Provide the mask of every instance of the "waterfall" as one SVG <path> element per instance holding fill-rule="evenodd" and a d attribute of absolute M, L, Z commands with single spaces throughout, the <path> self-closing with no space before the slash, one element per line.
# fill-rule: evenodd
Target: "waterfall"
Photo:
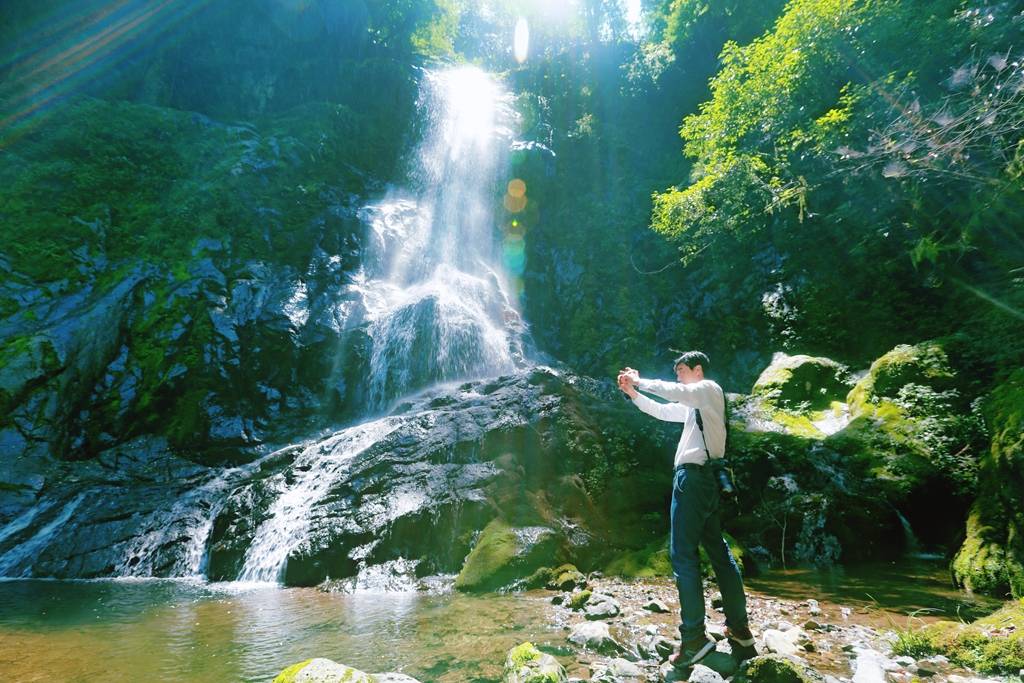
<path fill-rule="evenodd" d="M 237 580 L 245 582 L 269 582 L 279 580 L 290 553 L 306 540 L 313 506 L 320 501 L 346 472 L 346 465 L 354 457 L 390 433 L 398 424 L 397 420 L 384 418 L 340 431 L 328 439 L 309 446 L 298 455 L 293 464 L 294 481 L 288 484 L 270 507 L 269 518 L 260 525 L 245 555 L 243 567 Z"/>
<path fill-rule="evenodd" d="M 31 567 L 41 552 L 45 550 L 55 536 L 70 519 L 85 497 L 85 493 L 80 493 L 62 507 L 55 517 L 40 528 L 32 537 L 9 550 L 0 557 L 0 577 L 26 577 L 31 575 Z M 40 511 L 47 512 L 54 506 L 41 503 L 39 507 L 32 509 L 0 531 L 0 541 L 26 528 L 35 518 Z"/>
<path fill-rule="evenodd" d="M 338 309 L 351 328 L 364 330 L 369 350 L 358 372 L 366 385 L 367 409 L 380 410 L 396 399 L 440 382 L 481 378 L 508 373 L 525 364 L 526 331 L 503 266 L 496 211 L 509 178 L 504 176 L 516 118 L 510 93 L 491 76 L 472 66 L 423 72 L 418 106 L 424 136 L 410 158 L 409 171 L 402 185 L 358 211 L 368 236 L 362 263 Z M 242 560 L 239 581 L 264 582 L 280 580 L 289 559 L 308 542 L 313 516 L 333 487 L 348 476 L 350 462 L 402 424 L 402 417 L 384 417 L 345 429 L 300 451 L 285 474 L 275 475 L 276 498 L 267 509 Z M 120 576 L 150 576 L 169 572 L 178 577 L 203 575 L 213 526 L 233 491 L 253 477 L 272 454 L 244 466 L 202 475 L 168 503 L 138 519 L 138 532 L 126 542 L 112 568 Z M 70 501 L 41 502 L 0 529 L 0 543 L 33 532 L 24 543 L 0 552 L 0 576 L 27 576 L 38 555 L 74 522 L 75 511 L 88 505 L 86 492 Z M 395 573 L 410 574 L 408 563 L 395 561 Z"/>
<path fill-rule="evenodd" d="M 169 510 L 159 509 L 151 513 L 141 526 L 142 532 L 131 540 L 115 570 L 119 576 L 147 577 L 157 575 L 159 563 L 171 562 L 173 576 L 197 576 L 203 574 L 206 556 L 206 547 L 217 515 L 223 507 L 227 494 L 237 482 L 252 474 L 259 466 L 260 460 L 248 465 L 228 469 L 214 475 L 203 483 L 198 483 L 174 502 Z"/>
<path fill-rule="evenodd" d="M 494 212 L 515 116 L 510 95 L 490 76 L 476 67 L 467 66 L 424 73 L 418 105 L 425 132 L 414 156 L 406 187 L 392 189 L 385 198 L 359 210 L 370 240 L 361 267 L 349 289 L 360 303 L 366 332 L 371 342 L 367 383 L 370 407 L 378 409 L 397 398 L 437 382 L 496 375 L 514 370 L 523 357 L 524 327 L 502 268 Z M 246 552 L 239 582 L 279 581 L 290 554 L 306 542 L 314 507 L 345 474 L 350 461 L 392 431 L 400 420 L 384 418 L 351 427 L 302 452 L 291 467 L 293 476 L 284 486 Z"/>
<path fill-rule="evenodd" d="M 362 270 L 352 287 L 360 294 L 371 345 L 368 385 L 370 406 L 380 408 L 393 399 L 436 382 L 496 375 L 513 370 L 522 358 L 523 325 L 501 265 L 494 211 L 514 118 L 510 96 L 492 77 L 475 67 L 467 66 L 425 73 L 418 105 L 426 129 L 416 153 L 406 188 L 393 190 L 384 200 L 363 208 L 360 214 L 367 227 L 370 240 Z"/>

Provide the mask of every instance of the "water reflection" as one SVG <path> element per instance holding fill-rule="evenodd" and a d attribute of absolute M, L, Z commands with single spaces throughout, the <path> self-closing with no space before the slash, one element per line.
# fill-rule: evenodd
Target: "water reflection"
<path fill-rule="evenodd" d="M 971 620 L 988 613 L 999 607 L 1001 603 L 995 599 L 965 593 L 952 585 L 946 562 L 918 559 L 889 563 L 874 563 L 844 568 L 776 570 L 745 580 L 748 587 L 760 593 L 790 600 L 818 599 L 827 613 L 830 607 L 837 611 L 844 606 L 859 610 L 864 615 L 874 615 L 874 619 L 859 618 L 858 622 L 887 628 L 893 619 L 913 614 L 926 621 L 945 619 Z"/>
<path fill-rule="evenodd" d="M 327 657 L 370 672 L 399 671 L 426 681 L 498 680 L 506 651 L 526 639 L 542 644 L 560 645 L 565 636 L 552 625 L 546 597 L 529 595 L 480 597 L 407 593 L 327 594 L 314 589 L 283 589 L 269 585 L 204 584 L 155 580 L 78 582 L 32 581 L 0 581 L 0 657 L 9 676 L 20 681 L 55 681 L 158 680 L 172 682 L 267 681 L 287 665 L 315 656 Z"/>

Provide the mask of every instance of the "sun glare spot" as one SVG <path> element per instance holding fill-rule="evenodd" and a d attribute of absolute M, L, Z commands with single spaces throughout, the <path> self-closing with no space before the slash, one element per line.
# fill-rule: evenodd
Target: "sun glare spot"
<path fill-rule="evenodd" d="M 520 17 L 517 21 L 515 26 L 513 44 L 515 60 L 521 64 L 527 59 L 529 46 L 529 28 L 526 18 Z"/>

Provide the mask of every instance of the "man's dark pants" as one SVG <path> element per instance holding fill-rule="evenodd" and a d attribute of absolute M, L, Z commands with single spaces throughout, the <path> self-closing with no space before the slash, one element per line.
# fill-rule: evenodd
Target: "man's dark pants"
<path fill-rule="evenodd" d="M 744 589 L 739 569 L 722 535 L 719 513 L 720 506 L 718 485 L 711 467 L 685 465 L 677 468 L 674 476 L 671 515 L 670 557 L 680 598 L 681 625 L 680 632 L 684 641 L 701 637 L 705 635 L 705 607 L 701 577 L 698 545 L 703 545 L 712 565 L 722 596 L 727 625 L 734 630 L 748 626 Z"/>

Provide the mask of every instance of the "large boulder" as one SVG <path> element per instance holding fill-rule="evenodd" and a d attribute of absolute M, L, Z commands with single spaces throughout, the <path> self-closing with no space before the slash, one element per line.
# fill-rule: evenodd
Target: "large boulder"
<path fill-rule="evenodd" d="M 866 466 L 868 475 L 877 481 L 878 491 L 901 511 L 920 540 L 932 546 L 948 543 L 961 527 L 969 505 L 976 492 L 978 462 L 988 443 L 973 377 L 959 372 L 957 364 L 949 359 L 962 353 L 960 339 L 952 338 L 898 346 L 877 360 L 849 393 L 848 400 L 851 418 L 849 425 L 826 440 L 824 445 Z"/>
<path fill-rule="evenodd" d="M 821 410 L 829 407 L 832 401 L 843 401 L 851 386 L 849 370 L 844 366 L 828 358 L 803 355 L 790 356 L 783 353 L 776 353 L 771 363 L 759 376 L 751 390 L 752 394 L 782 409 L 793 411 Z"/>
<path fill-rule="evenodd" d="M 1024 370 L 1017 370 L 996 387 L 986 401 L 985 409 L 989 430 L 992 436 L 991 446 L 981 459 L 978 490 L 979 494 L 971 509 L 966 525 L 966 538 L 953 560 L 952 567 L 954 578 L 967 589 L 1003 596 L 1024 597 Z"/>
<path fill-rule="evenodd" d="M 297 663 L 287 668 L 276 676 L 273 683 L 374 683 L 374 679 L 368 674 L 325 658 L 316 658 Z"/>
<path fill-rule="evenodd" d="M 537 565 L 547 562 L 556 555 L 558 547 L 558 534 L 553 530 L 544 526 L 530 527 L 512 527 L 504 520 L 494 519 L 484 528 L 455 581 L 455 588 L 465 591 L 492 590 L 504 586 L 517 579 L 535 573 Z"/>

